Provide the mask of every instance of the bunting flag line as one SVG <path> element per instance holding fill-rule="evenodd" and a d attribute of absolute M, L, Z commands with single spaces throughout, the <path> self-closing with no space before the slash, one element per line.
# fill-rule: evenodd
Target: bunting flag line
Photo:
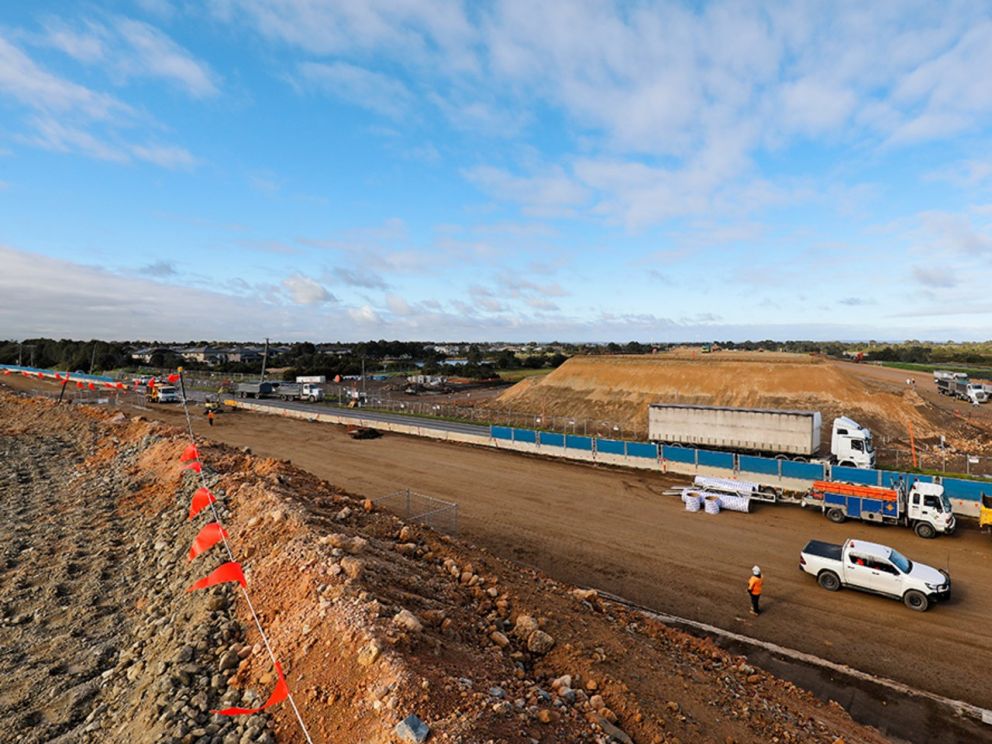
<path fill-rule="evenodd" d="M 38 379 L 44 379 L 44 374 L 40 372 L 39 371 L 36 375 Z"/>
<path fill-rule="evenodd" d="M 205 552 L 222 540 L 226 539 L 230 536 L 219 522 L 210 522 L 203 526 L 196 538 L 194 540 L 188 554 L 188 559 L 191 561 L 199 555 Z"/>
<path fill-rule="evenodd" d="M 194 494 L 192 498 L 191 507 L 188 520 L 192 520 L 198 513 L 211 504 L 216 503 L 216 499 L 212 493 L 205 487 L 200 487 Z"/>
<path fill-rule="evenodd" d="M 172 374 L 168 375 L 167 379 L 169 383 L 174 385 L 178 382 L 180 378 L 180 374 Z"/>
<path fill-rule="evenodd" d="M 187 589 L 187 593 L 219 584 L 231 582 L 238 582 L 244 589 L 247 586 L 241 565 L 237 562 L 229 561 L 220 566 L 204 578 L 200 579 Z"/>
<path fill-rule="evenodd" d="M 84 388 L 84 384 L 80 381 L 77 381 L 76 384 L 77 389 L 82 389 Z"/>
<path fill-rule="evenodd" d="M 198 461 L 191 461 L 182 469 L 187 470 L 191 470 L 197 473 L 202 473 L 202 464 Z"/>
<path fill-rule="evenodd" d="M 197 447 L 193 444 L 189 444 L 180 456 L 180 462 L 186 462 L 194 460 L 199 460 L 199 453 Z"/>
<path fill-rule="evenodd" d="M 267 701 L 261 706 L 257 708 L 247 708 L 233 707 L 210 712 L 221 715 L 233 716 L 238 715 L 249 715 L 257 713 L 271 706 L 281 702 L 288 697 L 288 687 L 281 666 L 280 662 L 275 662 L 275 667 L 278 679 L 274 688 Z"/>
<path fill-rule="evenodd" d="M 94 383 L 90 382 L 88 385 L 89 390 L 94 391 L 96 391 L 96 387 Z"/>

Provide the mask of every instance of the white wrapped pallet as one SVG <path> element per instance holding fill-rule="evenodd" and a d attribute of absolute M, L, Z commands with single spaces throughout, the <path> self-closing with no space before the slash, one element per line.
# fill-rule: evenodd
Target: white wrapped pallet
<path fill-rule="evenodd" d="M 708 495 L 703 499 L 704 509 L 707 514 L 715 515 L 720 513 L 720 497 L 713 495 Z"/>
<path fill-rule="evenodd" d="M 749 509 L 750 497 L 741 495 L 720 494 L 719 499 L 720 507 L 726 510 L 748 513 Z"/>
<path fill-rule="evenodd" d="M 696 512 L 700 511 L 701 505 L 701 498 L 699 494 L 695 492 L 685 491 L 684 490 L 682 498 L 685 504 L 686 510 L 690 512 Z"/>

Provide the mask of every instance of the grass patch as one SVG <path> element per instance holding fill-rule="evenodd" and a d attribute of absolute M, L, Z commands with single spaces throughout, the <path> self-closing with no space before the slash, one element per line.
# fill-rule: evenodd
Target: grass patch
<path fill-rule="evenodd" d="M 553 371 L 552 369 L 544 368 L 537 369 L 524 368 L 513 370 L 500 370 L 498 373 L 501 379 L 507 382 L 517 382 L 526 378 L 546 375 Z"/>
<path fill-rule="evenodd" d="M 963 366 L 952 364 L 914 363 L 904 362 L 879 362 L 881 366 L 911 371 L 930 372 L 937 370 L 944 370 L 956 372 L 962 372 L 973 378 L 988 379 L 992 379 L 992 368 L 986 367 Z"/>

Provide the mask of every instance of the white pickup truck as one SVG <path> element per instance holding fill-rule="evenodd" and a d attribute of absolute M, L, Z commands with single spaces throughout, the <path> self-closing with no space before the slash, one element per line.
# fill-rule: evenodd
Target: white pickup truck
<path fill-rule="evenodd" d="M 949 599 L 951 590 L 951 580 L 948 573 L 910 560 L 892 548 L 876 543 L 850 539 L 841 545 L 812 540 L 800 552 L 800 569 L 817 577 L 818 584 L 829 591 L 836 591 L 842 587 L 848 587 L 900 600 L 909 608 L 916 611 L 925 611 L 935 603 Z"/>

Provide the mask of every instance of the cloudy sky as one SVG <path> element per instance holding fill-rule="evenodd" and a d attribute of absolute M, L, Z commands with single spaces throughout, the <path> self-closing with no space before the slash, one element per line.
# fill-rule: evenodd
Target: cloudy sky
<path fill-rule="evenodd" d="M 121 1 L 4 3 L 0 9 L 0 337 L 285 339 L 676 340 L 767 338 L 992 338 L 992 6 L 982 2 L 489 2 L 334 0 Z"/>

